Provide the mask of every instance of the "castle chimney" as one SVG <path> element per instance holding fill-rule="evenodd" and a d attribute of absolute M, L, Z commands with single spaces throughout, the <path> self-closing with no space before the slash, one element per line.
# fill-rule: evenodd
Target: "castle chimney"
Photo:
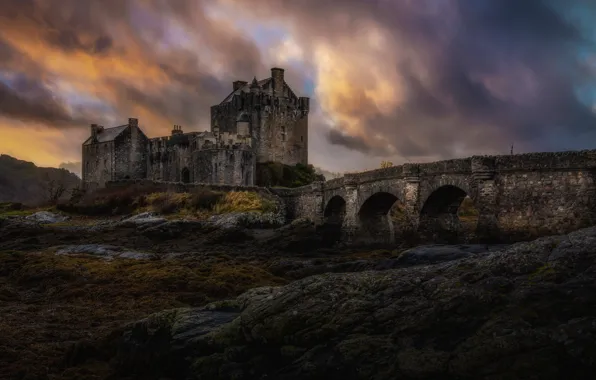
<path fill-rule="evenodd" d="M 249 83 L 245 81 L 234 81 L 233 84 L 233 91 L 235 91 L 243 87 Z"/>
<path fill-rule="evenodd" d="M 273 83 L 273 87 L 274 95 L 281 96 L 283 95 L 284 79 L 284 69 L 280 68 L 272 68 L 271 71 L 271 75 Z"/>
<path fill-rule="evenodd" d="M 138 127 L 138 119 L 136 118 L 129 118 L 128 121 L 128 126 L 134 127 Z"/>
<path fill-rule="evenodd" d="M 174 125 L 173 130 L 171 132 L 172 136 L 173 135 L 183 134 L 182 127 L 179 125 Z"/>
<path fill-rule="evenodd" d="M 92 141 L 97 141 L 97 137 L 99 132 L 99 126 L 96 124 L 91 124 L 91 133 Z"/>

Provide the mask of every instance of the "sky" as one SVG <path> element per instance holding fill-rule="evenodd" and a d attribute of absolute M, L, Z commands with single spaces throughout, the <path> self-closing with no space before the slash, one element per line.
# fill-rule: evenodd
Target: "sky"
<path fill-rule="evenodd" d="M 93 122 L 107 127 L 121 125 L 134 116 L 150 137 L 170 134 L 173 124 L 182 125 L 185 132 L 208 130 L 210 108 L 230 94 L 233 81 L 268 78 L 272 67 L 284 67 L 286 80 L 298 95 L 312 97 L 309 124 L 309 163 L 336 173 L 377 168 L 381 162 L 425 162 L 483 154 L 509 154 L 513 144 L 515 153 L 596 148 L 596 1 L 585 0 L 189 0 L 0 0 L 0 152 L 44 166 L 61 166 L 79 172 L 82 145 Z"/>

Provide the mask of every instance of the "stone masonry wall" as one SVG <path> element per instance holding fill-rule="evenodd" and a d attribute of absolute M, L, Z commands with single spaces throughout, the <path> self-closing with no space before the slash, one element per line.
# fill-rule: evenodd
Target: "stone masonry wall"
<path fill-rule="evenodd" d="M 146 178 L 147 174 L 147 148 L 148 140 L 142 133 L 137 126 L 129 126 L 126 130 L 119 135 L 114 141 L 114 156 L 115 160 L 114 165 L 115 169 L 113 179 L 126 179 L 124 178 L 137 179 Z"/>
<path fill-rule="evenodd" d="M 192 157 L 193 178 L 196 182 L 222 184 L 241 184 L 247 186 L 252 186 L 255 182 L 256 159 L 255 155 L 251 150 L 241 149 L 223 149 L 204 149 L 193 152 Z"/>
<path fill-rule="evenodd" d="M 190 171 L 190 181 L 194 181 L 192 166 L 192 155 L 190 146 L 181 144 L 175 145 L 169 144 L 169 137 L 163 137 L 150 140 L 148 151 L 147 160 L 148 173 L 147 178 L 158 181 L 182 181 L 182 172 L 185 167 Z"/>
<path fill-rule="evenodd" d="M 289 165 L 294 165 L 299 163 L 308 164 L 307 143 L 308 145 L 308 117 L 303 115 L 302 112 L 291 106 L 275 106 L 270 108 L 266 107 L 262 112 L 261 121 L 262 119 L 261 134 L 261 144 L 265 145 L 266 149 L 261 149 L 259 157 L 259 162 L 279 162 Z"/>
<path fill-rule="evenodd" d="M 297 219 L 307 219 L 317 223 L 322 223 L 324 210 L 323 193 L 323 182 L 315 182 L 309 185 L 297 188 L 288 189 L 284 188 L 272 188 L 269 190 L 284 200 L 286 211 L 286 219 L 289 221 Z"/>
<path fill-rule="evenodd" d="M 95 187 L 104 187 L 106 182 L 113 179 L 115 163 L 115 156 L 114 145 L 112 141 L 100 143 L 89 145 L 83 145 L 82 152 L 83 161 L 82 166 L 82 175 L 86 183 Z"/>

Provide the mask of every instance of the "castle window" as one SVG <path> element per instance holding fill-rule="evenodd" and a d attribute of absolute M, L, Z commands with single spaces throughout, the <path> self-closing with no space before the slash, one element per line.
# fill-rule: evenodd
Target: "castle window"
<path fill-rule="evenodd" d="M 281 129 L 281 140 L 282 142 L 286 140 L 285 138 L 286 136 L 286 130 L 285 126 L 282 126 Z"/>
<path fill-rule="evenodd" d="M 301 142 L 304 142 L 304 136 L 301 136 Z"/>

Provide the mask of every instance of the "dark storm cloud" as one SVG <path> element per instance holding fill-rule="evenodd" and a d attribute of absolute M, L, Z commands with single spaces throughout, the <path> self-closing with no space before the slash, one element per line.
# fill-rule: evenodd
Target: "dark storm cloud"
<path fill-rule="evenodd" d="M 522 149 L 550 149 L 556 137 L 595 132 L 596 118 L 590 104 L 586 105 L 579 100 L 576 91 L 579 85 L 595 87 L 594 69 L 588 71 L 578 57 L 579 50 L 595 54 L 596 47 L 570 15 L 561 13 L 563 8 L 580 10 L 590 8 L 594 16 L 596 7 L 593 2 L 575 0 L 564 3 L 544 0 L 482 0 L 358 1 L 307 0 L 300 2 L 285 0 L 256 0 L 244 9 L 263 19 L 278 16 L 294 26 L 298 39 L 303 46 L 314 46 L 322 41 L 333 47 L 344 38 L 356 38 L 372 27 L 380 27 L 390 35 L 391 42 L 380 54 L 364 45 L 345 48 L 342 56 L 346 62 L 370 53 L 373 64 L 394 63 L 385 70 L 388 78 L 401 78 L 395 84 L 405 96 L 392 111 L 377 110 L 364 95 L 371 85 L 354 83 L 349 102 L 333 105 L 327 112 L 360 118 L 360 132 L 351 128 L 353 140 L 337 133 L 328 133 L 327 138 L 330 143 L 371 154 L 391 154 L 391 150 L 383 149 L 385 142 L 391 142 L 400 156 L 450 156 L 458 154 L 504 151 L 514 139 Z M 587 143 L 579 137 L 572 146 L 553 147 L 561 149 L 575 148 Z M 243 6 L 239 0 L 228 0 L 238 6 Z M 379 134 L 383 139 L 372 139 Z"/>
<path fill-rule="evenodd" d="M 255 43 L 229 27 L 217 23 L 205 16 L 203 6 L 207 1 L 185 1 L 165 2 L 157 0 L 140 1 L 130 0 L 63 0 L 58 7 L 49 0 L 8 0 L 4 6 L 0 20 L 6 27 L 2 34 L 13 39 L 17 37 L 26 40 L 39 36 L 46 43 L 46 48 L 65 53 L 82 53 L 99 60 L 104 56 L 124 67 L 135 64 L 135 78 L 115 77 L 112 71 L 101 72 L 96 85 L 101 88 L 100 99 L 112 105 L 121 118 L 138 111 L 140 107 L 163 120 L 192 127 L 208 127 L 209 107 L 220 102 L 231 90 L 233 80 L 240 78 L 248 80 L 258 71 L 263 71 L 260 53 Z M 11 103 L 2 107 L 5 114 L 23 119 L 42 116 L 50 125 L 63 126 L 63 121 L 84 116 L 79 114 L 70 116 L 47 92 L 47 98 L 37 97 L 25 100 L 11 93 Z M 176 38 L 170 37 L 166 51 L 157 48 L 169 35 L 173 21 L 184 26 L 186 35 L 197 39 L 197 51 L 172 45 Z M 20 63 L 27 59 L 27 54 L 0 40 L 0 55 L 11 55 L 13 63 L 7 68 L 9 72 L 20 73 Z M 209 62 L 199 60 L 206 53 L 215 58 L 220 69 L 229 74 L 225 81 L 214 76 Z M 91 69 L 87 60 L 79 69 L 79 62 L 73 59 L 71 71 L 98 70 L 101 61 L 92 64 L 97 68 Z M 86 113 L 82 105 L 69 108 L 72 112 Z M 157 82 L 152 76 L 162 74 L 166 77 Z M 34 115 L 26 116 L 24 109 L 29 109 Z M 10 88 L 5 87 L 4 92 L 7 98 Z M 39 73 L 43 76 L 45 68 L 41 67 Z M 94 112 L 90 108 L 85 119 Z M 151 120 L 145 120 L 146 125 L 151 124 Z M 146 79 L 140 77 L 146 72 Z"/>
<path fill-rule="evenodd" d="M 327 137 L 329 141 L 333 144 L 342 145 L 350 149 L 361 151 L 365 153 L 369 153 L 371 149 L 365 141 L 359 137 L 350 136 L 343 133 L 335 129 L 333 129 L 327 132 Z"/>
<path fill-rule="evenodd" d="M 113 44 L 113 39 L 109 36 L 101 36 L 94 38 L 94 40 L 87 43 L 82 42 L 76 32 L 72 30 L 57 30 L 48 33 L 47 38 L 48 43 L 66 51 L 73 51 L 77 50 L 84 51 L 90 54 L 100 54 L 107 53 Z"/>
<path fill-rule="evenodd" d="M 67 111 L 64 103 L 57 99 L 47 87 L 40 83 L 24 76 L 20 76 L 15 80 L 11 81 L 10 85 L 4 82 L 0 81 L 0 116 L 18 119 L 22 120 L 39 122 L 63 126 L 72 125 L 74 121 Z"/>

